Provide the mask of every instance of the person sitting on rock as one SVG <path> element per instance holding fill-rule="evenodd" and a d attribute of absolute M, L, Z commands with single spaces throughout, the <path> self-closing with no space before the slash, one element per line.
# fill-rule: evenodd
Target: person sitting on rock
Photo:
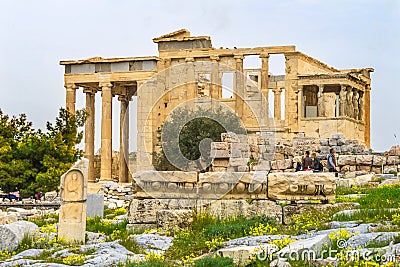
<path fill-rule="evenodd" d="M 305 171 L 312 170 L 313 166 L 313 161 L 310 157 L 310 152 L 308 151 L 305 152 L 305 157 L 303 158 L 302 163 L 303 171 Z"/>

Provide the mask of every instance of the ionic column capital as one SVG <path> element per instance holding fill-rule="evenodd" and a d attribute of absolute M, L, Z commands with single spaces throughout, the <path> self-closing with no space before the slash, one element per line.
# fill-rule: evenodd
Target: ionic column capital
<path fill-rule="evenodd" d="M 242 61 L 244 58 L 245 57 L 241 54 L 236 54 L 235 53 L 234 58 L 238 63 L 238 61 Z"/>
<path fill-rule="evenodd" d="M 104 88 L 102 87 L 111 88 L 113 86 L 111 82 L 100 82 L 99 85 L 99 87 Z"/>
<path fill-rule="evenodd" d="M 189 57 L 185 58 L 185 61 L 189 63 L 192 62 L 194 62 L 194 58 L 192 57 Z"/>
<path fill-rule="evenodd" d="M 125 95 L 118 95 L 118 100 L 121 101 L 131 101 L 132 97 L 131 99 L 131 96 Z"/>
<path fill-rule="evenodd" d="M 68 91 L 68 89 L 70 90 L 74 90 L 78 89 L 78 86 L 74 83 L 65 83 L 64 86 Z"/>
<path fill-rule="evenodd" d="M 210 55 L 210 59 L 213 61 L 219 61 L 220 59 L 220 57 L 216 55 Z"/>
<path fill-rule="evenodd" d="M 261 58 L 264 58 L 269 59 L 269 57 L 270 57 L 268 53 L 262 53 L 258 56 Z"/>
<path fill-rule="evenodd" d="M 271 90 L 273 91 L 272 92 L 275 94 L 280 94 L 282 92 L 282 88 L 275 88 Z"/>
<path fill-rule="evenodd" d="M 96 91 L 94 88 L 88 87 L 84 87 L 83 90 L 84 93 L 93 95 L 97 92 Z"/>

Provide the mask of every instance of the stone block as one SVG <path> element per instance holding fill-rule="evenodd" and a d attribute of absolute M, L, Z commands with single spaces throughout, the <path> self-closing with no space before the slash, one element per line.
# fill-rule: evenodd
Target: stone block
<path fill-rule="evenodd" d="M 356 167 L 357 169 L 355 170 L 360 171 L 362 171 L 367 173 L 371 172 L 371 166 L 363 165 L 357 165 Z"/>
<path fill-rule="evenodd" d="M 337 139 L 330 138 L 329 140 L 328 138 L 328 142 L 329 146 L 337 146 Z"/>
<path fill-rule="evenodd" d="M 259 146 L 258 145 L 250 144 L 249 147 L 251 152 L 259 153 Z"/>
<path fill-rule="evenodd" d="M 382 172 L 382 168 L 377 166 L 372 166 L 371 168 L 371 172 L 375 173 L 376 174 L 381 174 Z"/>
<path fill-rule="evenodd" d="M 245 266 L 252 262 L 256 255 L 260 253 L 261 251 L 265 251 L 266 253 L 270 252 L 271 256 L 273 252 L 277 252 L 279 250 L 277 246 L 273 244 L 262 244 L 264 245 L 254 246 L 248 246 L 244 245 L 240 246 L 236 246 L 231 248 L 227 248 L 219 249 L 217 252 L 218 255 L 222 257 L 227 257 L 232 259 L 235 266 Z"/>
<path fill-rule="evenodd" d="M 390 165 L 396 165 L 400 164 L 400 157 L 398 156 L 388 156 L 387 159 L 387 164 Z"/>
<path fill-rule="evenodd" d="M 337 145 L 340 146 L 346 145 L 346 143 L 347 143 L 345 139 L 341 138 L 340 138 L 338 139 L 337 140 Z"/>
<path fill-rule="evenodd" d="M 314 199 L 319 200 L 334 200 L 336 187 L 335 176 L 333 173 L 315 173 L 306 171 L 308 172 L 284 173 L 270 173 L 268 176 L 268 198 L 274 200 L 310 200 Z"/>
<path fill-rule="evenodd" d="M 211 150 L 229 150 L 229 144 L 226 142 L 212 142 L 211 145 Z"/>
<path fill-rule="evenodd" d="M 130 224 L 157 224 L 157 216 L 156 218 L 157 211 L 163 210 L 180 209 L 194 209 L 196 206 L 196 199 L 133 199 L 129 205 L 127 219 Z"/>
<path fill-rule="evenodd" d="M 7 250 L 11 252 L 18 248 L 19 244 L 23 240 L 24 236 L 32 236 L 40 228 L 36 224 L 26 221 L 19 221 L 4 225 L 0 225 L 0 251 Z"/>
<path fill-rule="evenodd" d="M 394 145 L 396 146 L 392 146 L 389 151 L 388 154 L 388 155 L 393 156 L 400 156 L 400 145 Z"/>
<path fill-rule="evenodd" d="M 210 155 L 211 158 L 229 158 L 230 156 L 230 154 L 228 150 L 211 150 Z"/>
<path fill-rule="evenodd" d="M 336 134 L 333 134 L 332 137 L 334 139 L 344 139 L 344 135 L 342 134 L 338 134 L 340 133 Z"/>
<path fill-rule="evenodd" d="M 198 207 L 197 212 L 204 212 L 215 215 L 220 218 L 228 218 L 242 216 L 247 218 L 251 218 L 258 215 L 263 214 L 269 217 L 273 218 L 278 222 L 282 222 L 282 208 L 274 201 L 263 199 L 255 199 L 250 202 L 246 199 L 221 199 L 210 202 L 202 200 L 198 200 Z"/>
<path fill-rule="evenodd" d="M 342 151 L 341 146 L 333 146 L 334 149 L 336 153 L 342 153 Z"/>
<path fill-rule="evenodd" d="M 226 169 L 228 168 L 224 167 L 213 166 L 212 169 L 213 172 L 225 172 L 228 170 Z"/>
<path fill-rule="evenodd" d="M 300 255 L 306 251 L 311 252 L 316 254 L 316 256 L 320 256 L 320 254 L 325 248 L 325 246 L 330 244 L 331 242 L 329 238 L 328 239 L 328 234 L 321 234 L 323 235 L 318 235 L 313 237 L 300 240 L 296 241 L 285 247 L 278 252 L 278 256 L 279 254 L 281 258 L 282 257 L 288 256 L 294 253 L 296 253 L 296 255 Z"/>
<path fill-rule="evenodd" d="M 104 216 L 104 195 L 102 194 L 88 194 L 87 199 L 87 203 L 86 216 L 89 217 L 99 217 L 103 218 Z"/>
<path fill-rule="evenodd" d="M 249 170 L 249 166 L 245 165 L 241 165 L 243 166 L 238 166 L 238 172 L 248 172 Z"/>
<path fill-rule="evenodd" d="M 239 138 L 238 137 L 235 133 L 231 132 L 227 132 L 229 133 L 221 133 L 221 141 L 224 142 L 233 143 L 237 143 L 239 142 Z"/>
<path fill-rule="evenodd" d="M 320 141 L 320 145 L 323 146 L 329 146 L 329 140 L 326 138 L 321 138 Z"/>
<path fill-rule="evenodd" d="M 173 230 L 184 229 L 188 228 L 192 223 L 193 221 L 193 210 L 183 209 L 185 210 L 158 210 L 156 213 L 156 219 L 158 228 L 169 231 Z"/>
<path fill-rule="evenodd" d="M 230 166 L 234 166 L 247 165 L 248 161 L 249 163 L 249 158 L 230 158 L 229 163 Z"/>
<path fill-rule="evenodd" d="M 357 155 L 356 158 L 356 164 L 365 165 L 372 165 L 373 157 L 373 155 Z"/>
<path fill-rule="evenodd" d="M 212 161 L 212 165 L 216 167 L 227 167 L 229 164 L 229 159 L 215 159 Z"/>
<path fill-rule="evenodd" d="M 350 165 L 355 165 L 356 163 L 356 156 L 354 155 L 340 155 L 338 158 L 337 163 L 339 166 Z"/>
<path fill-rule="evenodd" d="M 242 155 L 242 151 L 237 149 L 232 149 L 230 152 L 230 157 L 233 158 L 242 158 L 246 156 L 244 155 Z"/>
<path fill-rule="evenodd" d="M 271 162 L 267 160 L 261 160 L 256 164 L 252 166 L 254 166 L 254 170 L 257 171 L 267 171 L 271 169 Z"/>
<path fill-rule="evenodd" d="M 292 160 L 290 159 L 287 159 L 283 160 L 277 160 L 276 163 L 276 169 L 283 170 L 292 168 Z"/>
<path fill-rule="evenodd" d="M 386 164 L 386 158 L 385 156 L 375 155 L 373 157 L 373 161 L 372 165 L 375 166 L 381 166 Z"/>

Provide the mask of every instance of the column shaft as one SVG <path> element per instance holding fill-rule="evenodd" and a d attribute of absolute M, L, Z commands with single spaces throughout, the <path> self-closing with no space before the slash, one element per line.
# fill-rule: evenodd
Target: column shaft
<path fill-rule="evenodd" d="M 260 76 L 261 87 L 262 97 L 263 97 L 261 102 L 264 109 L 262 112 L 261 117 L 266 119 L 263 126 L 268 126 L 269 122 L 269 109 L 268 88 L 268 82 L 269 76 L 268 78 L 269 68 L 269 54 L 261 54 L 260 56 L 262 65 L 261 68 L 261 78 Z"/>
<path fill-rule="evenodd" d="M 243 70 L 243 55 L 235 55 L 234 57 L 236 61 L 235 83 L 234 90 L 236 102 L 236 111 L 237 115 L 241 118 L 243 118 L 243 110 L 244 100 L 243 102 L 244 96 L 244 82 L 243 75 L 244 77 Z"/>
<path fill-rule="evenodd" d="M 112 85 L 109 83 L 104 83 L 99 85 L 102 89 L 102 114 L 101 137 L 101 165 L 100 180 L 112 180 Z"/>
<path fill-rule="evenodd" d="M 87 118 L 85 124 L 85 157 L 89 160 L 88 173 L 88 182 L 95 182 L 94 163 L 94 140 L 95 132 L 94 134 L 95 116 L 95 95 L 93 91 L 88 90 L 86 93 L 86 104 Z"/>
<path fill-rule="evenodd" d="M 66 93 L 66 108 L 71 114 L 75 114 L 76 93 L 76 91 L 77 87 L 78 88 L 75 84 L 71 83 L 67 83 L 66 85 L 65 83 Z"/>
<path fill-rule="evenodd" d="M 120 113 L 120 147 L 119 170 L 119 181 L 125 183 L 129 183 L 129 148 L 129 102 L 123 95 L 120 99 L 121 104 Z"/>
<path fill-rule="evenodd" d="M 317 116 L 320 117 L 324 117 L 325 115 L 325 110 L 324 93 L 324 85 L 320 85 L 319 87 L 318 85 L 319 91 L 318 91 L 317 108 Z"/>
<path fill-rule="evenodd" d="M 275 89 L 274 91 L 273 89 L 274 95 L 274 113 L 275 125 L 276 125 L 280 122 L 281 118 L 281 89 Z"/>

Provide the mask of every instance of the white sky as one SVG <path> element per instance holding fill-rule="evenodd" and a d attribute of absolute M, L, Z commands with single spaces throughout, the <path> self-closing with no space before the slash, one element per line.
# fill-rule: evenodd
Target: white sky
<path fill-rule="evenodd" d="M 95 56 L 108 57 L 120 57 L 157 55 L 157 48 L 151 38 L 182 28 L 188 28 L 193 35 L 211 35 L 213 47 L 247 47 L 281 45 L 296 45 L 298 50 L 337 68 L 373 67 L 371 102 L 371 145 L 374 150 L 383 151 L 400 142 L 399 106 L 400 92 L 398 86 L 400 55 L 400 0 L 351 0 L 319 1 L 315 0 L 245 1 L 186 1 L 70 0 L 34 0 L 0 0 L 0 107 L 5 113 L 13 115 L 25 113 L 37 128 L 45 128 L 45 121 L 54 121 L 60 107 L 65 106 L 65 90 L 63 86 L 63 68 L 58 64 L 61 59 L 82 59 Z M 114 122 L 117 127 L 119 119 L 119 104 L 115 99 Z M 84 95 L 78 92 L 77 108 L 84 107 Z M 114 134 L 114 149 L 118 149 L 119 134 L 116 126 Z M 99 126 L 96 130 L 96 151 L 99 147 Z M 96 116 L 98 127 L 101 118 Z M 101 102 L 98 95 L 97 103 Z"/>

